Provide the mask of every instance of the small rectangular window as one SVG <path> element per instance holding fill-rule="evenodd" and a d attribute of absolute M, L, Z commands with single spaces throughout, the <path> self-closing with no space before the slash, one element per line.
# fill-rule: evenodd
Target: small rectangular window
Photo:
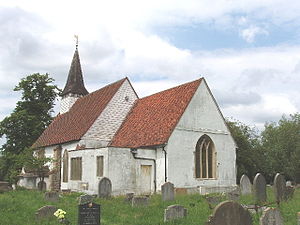
<path fill-rule="evenodd" d="M 103 163 L 103 156 L 97 156 L 97 163 L 96 161 L 97 165 L 97 176 L 99 177 L 103 177 L 103 166 L 104 168 Z"/>
<path fill-rule="evenodd" d="M 71 180 L 81 180 L 82 178 L 82 159 L 81 157 L 77 157 L 75 158 L 71 158 Z"/>

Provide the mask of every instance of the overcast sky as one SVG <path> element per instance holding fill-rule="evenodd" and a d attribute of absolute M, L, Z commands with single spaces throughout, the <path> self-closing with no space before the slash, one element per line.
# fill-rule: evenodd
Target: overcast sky
<path fill-rule="evenodd" d="M 91 92 L 109 83 L 128 76 L 140 97 L 148 95 L 164 89 L 202 77 L 206 79 L 225 117 L 232 117 L 250 125 L 261 127 L 267 121 L 276 121 L 284 114 L 288 115 L 300 111 L 300 94 L 299 90 L 300 76 L 300 1 L 294 0 L 168 0 L 134 1 L 130 0 L 88 1 L 71 1 L 53 0 L 49 1 L 31 0 L 22 1 L 10 0 L 0 2 L 0 120 L 11 113 L 20 95 L 12 90 L 21 78 L 33 73 L 48 73 L 53 77 L 60 88 L 64 87 L 75 47 L 74 34 L 79 34 L 79 51 L 86 87 Z"/>

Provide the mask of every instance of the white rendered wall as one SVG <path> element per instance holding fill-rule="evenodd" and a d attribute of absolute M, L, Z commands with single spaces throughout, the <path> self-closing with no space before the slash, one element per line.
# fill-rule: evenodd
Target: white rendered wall
<path fill-rule="evenodd" d="M 121 125 L 124 120 L 131 109 L 137 97 L 135 93 L 127 79 L 126 79 L 115 95 L 113 97 L 107 106 L 82 138 L 82 140 L 98 140 L 105 141 L 107 145 L 112 139 L 114 135 Z"/>
<path fill-rule="evenodd" d="M 201 83 L 199 87 L 176 127 L 169 139 L 167 147 L 168 159 L 168 181 L 174 183 L 175 187 L 183 188 L 212 187 L 227 187 L 236 185 L 236 157 L 235 144 L 221 115 L 204 81 Z M 205 179 L 195 178 L 195 163 L 194 155 L 196 144 L 200 137 L 206 133 L 214 142 L 216 153 L 216 179 Z"/>

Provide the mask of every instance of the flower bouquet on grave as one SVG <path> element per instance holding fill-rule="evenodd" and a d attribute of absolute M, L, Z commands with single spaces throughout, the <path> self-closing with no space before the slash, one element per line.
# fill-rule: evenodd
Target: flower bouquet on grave
<path fill-rule="evenodd" d="M 55 218 L 56 216 L 57 218 L 59 222 L 59 223 L 69 225 L 71 224 L 69 220 L 65 217 L 66 213 L 64 210 L 60 209 L 58 209 L 54 214 Z"/>

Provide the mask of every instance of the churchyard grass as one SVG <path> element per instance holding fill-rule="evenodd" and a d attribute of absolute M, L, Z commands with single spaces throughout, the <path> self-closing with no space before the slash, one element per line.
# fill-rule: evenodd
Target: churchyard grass
<path fill-rule="evenodd" d="M 161 201 L 161 195 L 152 195 L 149 206 L 138 207 L 132 208 L 130 204 L 124 202 L 124 197 L 117 197 L 109 199 L 95 199 L 96 203 L 101 204 L 101 225 L 121 225 L 125 224 L 136 225 L 156 225 L 160 224 L 195 225 L 200 225 L 204 224 L 208 217 L 212 212 L 203 196 L 197 195 L 178 195 L 174 201 L 166 202 Z M 0 225 L 35 225 L 39 224 L 52 225 L 57 225 L 58 223 L 56 219 L 36 222 L 35 217 L 35 211 L 45 205 L 54 205 L 62 209 L 67 212 L 67 217 L 73 225 L 77 224 L 78 207 L 77 206 L 77 197 L 81 194 L 77 193 L 63 194 L 58 202 L 48 202 L 43 199 L 44 193 L 39 191 L 19 190 L 0 194 Z M 281 203 L 280 210 L 283 216 L 285 225 L 296 225 L 296 214 L 300 209 L 300 189 L 295 190 L 294 198 L 286 202 Z M 175 222 L 170 222 L 164 223 L 163 220 L 164 209 L 173 204 L 179 204 L 188 209 L 188 214 L 187 218 L 181 219 Z M 254 204 L 252 196 L 242 196 L 240 200 L 241 204 Z M 268 201 L 274 202 L 275 199 L 272 190 L 268 187 Z M 254 224 L 258 225 L 259 215 L 254 214 Z M 270 206 L 276 207 L 276 203 Z"/>

